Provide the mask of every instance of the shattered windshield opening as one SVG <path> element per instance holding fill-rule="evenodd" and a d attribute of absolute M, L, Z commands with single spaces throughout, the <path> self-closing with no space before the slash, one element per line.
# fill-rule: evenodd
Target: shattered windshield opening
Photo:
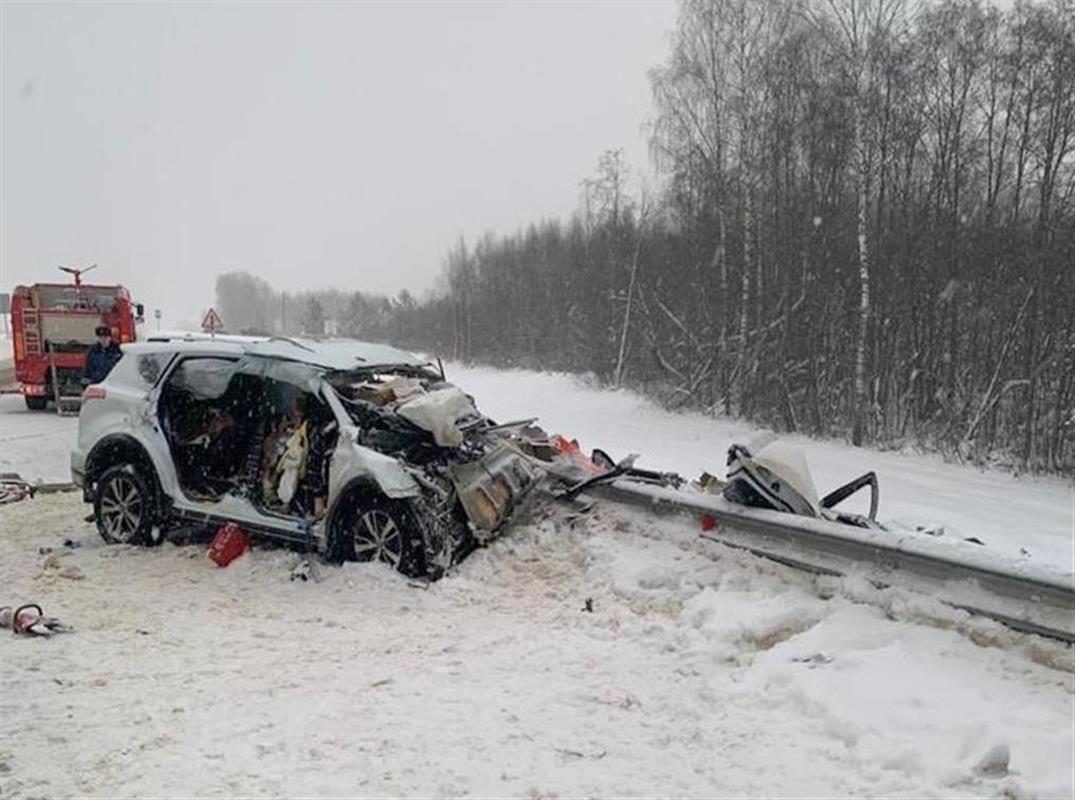
<path fill-rule="evenodd" d="M 385 453 L 407 454 L 421 462 L 426 456 L 414 451 L 432 447 L 463 447 L 466 432 L 482 425 L 486 420 L 475 407 L 471 398 L 430 368 L 407 365 L 389 365 L 334 373 L 328 377 L 329 384 L 358 428 L 364 444 Z"/>

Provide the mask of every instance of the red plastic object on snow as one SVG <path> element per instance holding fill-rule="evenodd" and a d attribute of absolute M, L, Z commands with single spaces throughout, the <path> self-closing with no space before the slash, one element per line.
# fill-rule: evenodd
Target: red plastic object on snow
<path fill-rule="evenodd" d="M 701 517 L 701 527 L 703 531 L 710 531 L 716 528 L 717 524 L 716 516 L 710 514 L 706 514 Z"/>
<path fill-rule="evenodd" d="M 229 522 L 218 529 L 211 541 L 208 552 L 209 558 L 221 567 L 225 567 L 245 552 L 249 547 L 250 542 L 248 536 L 244 530 L 234 523 Z"/>
<path fill-rule="evenodd" d="M 550 439 L 550 441 L 557 451 L 569 457 L 584 469 L 592 474 L 600 474 L 604 470 L 590 458 L 586 457 L 581 451 L 580 445 L 576 439 L 569 440 L 559 434 L 554 434 Z"/>

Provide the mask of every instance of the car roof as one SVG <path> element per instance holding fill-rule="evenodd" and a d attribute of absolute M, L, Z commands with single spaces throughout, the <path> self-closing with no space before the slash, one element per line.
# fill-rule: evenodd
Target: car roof
<path fill-rule="evenodd" d="M 149 342 L 194 342 L 251 343 L 266 340 L 269 336 L 259 336 L 224 334 L 213 334 L 201 332 L 181 331 L 157 331 L 146 335 L 144 341 Z"/>
<path fill-rule="evenodd" d="M 143 341 L 121 344 L 121 349 L 124 353 L 137 354 L 164 353 L 195 353 L 237 356 L 243 354 L 243 348 L 237 343 L 220 341 L 216 342 L 188 340 L 181 339 L 175 340 L 155 338 Z"/>
<path fill-rule="evenodd" d="M 138 353 L 161 352 L 191 352 L 242 355 L 300 362 L 335 371 L 345 371 L 382 366 L 399 366 L 422 367 L 431 366 L 430 362 L 406 351 L 388 345 L 345 339 L 319 340 L 284 337 L 247 337 L 222 335 L 212 338 L 204 334 L 186 335 L 159 334 L 149 336 L 145 342 L 124 345 L 124 351 Z"/>
<path fill-rule="evenodd" d="M 387 345 L 342 339 L 332 340 L 322 340 L 273 338 L 244 346 L 245 352 L 250 355 L 298 361 L 324 367 L 333 370 L 351 370 L 379 366 L 427 366 L 429 362 L 410 353 Z"/>

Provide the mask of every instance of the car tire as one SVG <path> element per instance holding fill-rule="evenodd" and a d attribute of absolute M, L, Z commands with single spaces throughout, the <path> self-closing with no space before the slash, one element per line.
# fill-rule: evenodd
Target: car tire
<path fill-rule="evenodd" d="M 100 536 L 109 544 L 124 544 L 153 545 L 160 542 L 153 537 L 158 502 L 153 482 L 133 464 L 124 464 L 109 468 L 97 479 L 94 500 L 94 515 Z"/>
<path fill-rule="evenodd" d="M 28 410 L 37 411 L 46 410 L 48 403 L 48 396 L 40 396 L 24 395 L 25 404 Z"/>
<path fill-rule="evenodd" d="M 330 557 L 336 561 L 382 561 L 408 577 L 425 577 L 426 567 L 422 531 L 415 518 L 413 509 L 409 503 L 380 496 L 353 494 L 343 500 L 341 506 L 334 515 L 330 527 L 328 547 Z"/>

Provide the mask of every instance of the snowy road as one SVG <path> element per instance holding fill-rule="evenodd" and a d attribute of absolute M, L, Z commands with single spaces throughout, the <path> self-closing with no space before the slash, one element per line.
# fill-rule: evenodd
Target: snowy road
<path fill-rule="evenodd" d="M 49 483 L 70 481 L 70 451 L 77 438 L 78 420 L 74 417 L 61 417 L 54 412 L 29 411 L 21 394 L 0 395 L 0 472 L 17 472 L 28 481 Z"/>
<path fill-rule="evenodd" d="M 10 603 L 34 600 L 78 629 L 48 642 L 0 635 L 0 797 L 258 796 L 740 796 L 1071 797 L 1073 781 L 1075 689 L 1070 648 L 1018 635 L 915 598 L 810 576 L 698 540 L 694 528 L 613 509 L 572 521 L 559 509 L 535 517 L 424 592 L 379 565 L 324 567 L 320 584 L 289 581 L 296 554 L 258 549 L 223 570 L 211 565 L 200 546 L 106 547 L 85 522 L 78 495 L 70 492 L 0 507 L 0 582 Z M 57 546 L 65 535 L 85 543 L 73 552 Z M 60 554 L 39 555 L 41 544 L 59 547 Z"/>

